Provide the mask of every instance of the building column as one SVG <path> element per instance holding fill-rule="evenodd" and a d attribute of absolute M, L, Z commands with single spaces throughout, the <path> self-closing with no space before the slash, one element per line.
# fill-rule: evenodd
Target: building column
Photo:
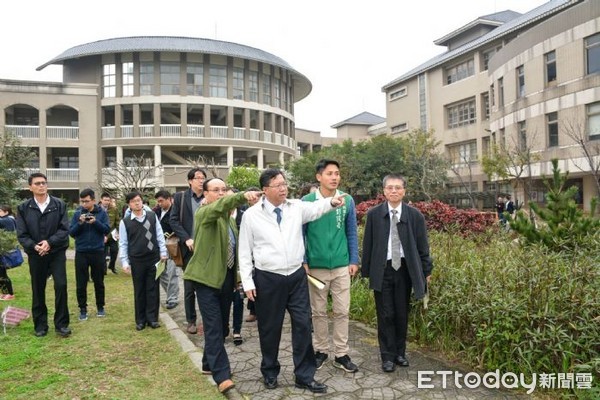
<path fill-rule="evenodd" d="M 121 146 L 117 146 L 116 149 L 116 161 L 117 165 L 122 165 L 123 161 L 123 147 Z"/>
<path fill-rule="evenodd" d="M 262 170 L 263 168 L 264 170 L 263 156 L 264 158 L 264 150 L 261 148 L 259 148 L 257 152 L 257 168 Z"/>
<path fill-rule="evenodd" d="M 283 166 L 281 167 L 285 167 L 285 163 L 284 152 L 279 152 L 279 163 Z"/>
<path fill-rule="evenodd" d="M 231 170 L 231 169 L 234 165 L 234 150 L 233 146 L 228 146 L 227 149 L 227 165 L 229 169 L 230 172 Z"/>

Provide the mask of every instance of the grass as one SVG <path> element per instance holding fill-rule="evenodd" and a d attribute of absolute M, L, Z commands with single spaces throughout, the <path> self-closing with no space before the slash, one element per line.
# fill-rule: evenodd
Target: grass
<path fill-rule="evenodd" d="M 22 322 L 19 326 L 7 328 L 7 335 L 0 333 L 0 399 L 177 399 L 188 398 L 211 399 L 220 397 L 217 389 L 202 376 L 176 342 L 164 328 L 136 332 L 133 308 L 133 288 L 130 276 L 123 274 L 106 276 L 106 318 L 95 318 L 95 304 L 92 284 L 88 285 L 88 304 L 89 320 L 82 322 L 78 321 L 78 310 L 75 293 L 74 263 L 70 260 L 67 264 L 70 318 L 73 335 L 65 339 L 55 335 L 52 322 L 54 311 L 53 281 L 48 281 L 47 294 L 50 328 L 48 335 L 42 338 L 35 337 L 31 318 Z M 9 271 L 17 300 L 2 303 L 4 307 L 11 305 L 29 310 L 31 306 L 31 293 L 28 267 L 26 263 L 20 267 Z"/>

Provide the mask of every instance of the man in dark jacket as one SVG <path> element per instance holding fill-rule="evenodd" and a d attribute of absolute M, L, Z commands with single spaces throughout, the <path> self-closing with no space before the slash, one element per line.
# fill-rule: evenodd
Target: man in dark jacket
<path fill-rule="evenodd" d="M 165 269 L 160 277 L 160 284 L 165 292 L 167 297 L 166 300 L 166 309 L 172 309 L 178 306 L 179 289 L 178 270 L 173 259 L 169 258 L 166 263 Z M 154 195 L 158 205 L 153 209 L 159 220 L 165 236 L 166 237 L 170 236 L 173 232 L 170 223 L 170 214 L 172 206 L 172 198 L 170 193 L 166 190 L 160 190 Z"/>
<path fill-rule="evenodd" d="M 411 289 L 417 299 L 424 298 L 433 266 L 429 252 L 427 230 L 424 217 L 417 209 L 402 203 L 405 193 L 406 181 L 401 175 L 388 175 L 383 180 L 384 195 L 387 201 L 369 210 L 363 238 L 362 276 L 370 279 L 370 288 L 374 290 L 374 294 L 378 326 L 378 338 L 383 372 L 394 372 L 396 365 L 405 367 L 409 365 L 405 352 Z"/>
<path fill-rule="evenodd" d="M 97 310 L 97 317 L 105 317 L 105 293 L 104 279 L 105 259 L 104 254 L 105 246 L 104 239 L 110 230 L 108 216 L 102 207 L 96 204 L 94 191 L 90 189 L 85 189 L 80 192 L 80 206 L 75 212 L 72 218 L 69 233 L 75 240 L 76 253 L 75 255 L 76 289 L 78 305 L 80 310 L 79 320 L 84 321 L 88 319 L 87 308 L 87 286 L 90 276 L 90 270 L 94 287 Z"/>
<path fill-rule="evenodd" d="M 65 202 L 48 194 L 47 179 L 43 173 L 33 173 L 28 177 L 29 190 L 34 194 L 32 198 L 21 203 L 18 208 L 17 225 L 17 234 L 19 242 L 28 256 L 32 290 L 32 311 L 35 333 L 39 337 L 46 336 L 48 331 L 48 312 L 45 299 L 46 282 L 49 276 L 53 277 L 55 297 L 55 304 L 54 325 L 57 334 L 66 337 L 70 335 L 67 293 L 66 260 L 66 250 L 69 244 L 69 224 Z"/>

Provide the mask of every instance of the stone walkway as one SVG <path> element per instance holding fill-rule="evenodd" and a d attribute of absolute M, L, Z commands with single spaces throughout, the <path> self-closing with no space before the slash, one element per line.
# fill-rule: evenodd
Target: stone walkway
<path fill-rule="evenodd" d="M 442 377 L 438 375 L 431 375 L 432 381 L 427 383 L 435 387 L 431 389 L 417 388 L 418 371 L 453 371 L 457 369 L 415 350 L 409 350 L 407 356 L 410 362 L 410 368 L 397 368 L 394 373 L 382 373 L 377 342 L 376 330 L 354 321 L 350 322 L 350 356 L 360 369 L 357 373 L 352 374 L 333 367 L 330 357 L 314 377 L 328 386 L 328 393 L 315 395 L 308 391 L 295 388 L 294 384 L 289 317 L 286 317 L 280 347 L 279 360 L 281 364 L 281 372 L 278 378 L 279 388 L 272 390 L 265 389 L 259 367 L 261 358 L 256 322 L 250 323 L 244 322 L 242 326 L 243 344 L 237 347 L 233 343 L 231 337 L 227 338 L 225 346 L 229 357 L 233 373 L 232 378 L 237 387 L 226 394 L 229 399 L 310 399 L 317 397 L 332 399 L 501 399 L 530 398 L 516 393 L 482 387 L 476 389 L 458 388 L 454 383 L 454 378 L 448 380 L 446 389 L 442 387 Z M 172 310 L 161 309 L 160 317 L 162 322 L 200 371 L 201 367 L 202 349 L 204 345 L 203 336 L 187 334 L 183 302 L 183 285 L 180 278 L 180 304 Z M 165 294 L 161 289 L 161 304 L 165 304 Z M 206 377 L 214 384 L 212 377 Z"/>

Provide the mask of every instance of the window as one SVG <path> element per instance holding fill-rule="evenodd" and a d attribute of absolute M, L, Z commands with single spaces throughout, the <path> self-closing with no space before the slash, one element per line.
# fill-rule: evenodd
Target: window
<path fill-rule="evenodd" d="M 557 77 L 556 60 L 556 56 L 555 51 L 551 51 L 553 52 L 550 52 L 545 55 L 546 75 L 546 83 L 548 84 L 556 81 Z"/>
<path fill-rule="evenodd" d="M 233 98 L 243 100 L 244 98 L 244 68 L 233 68 Z"/>
<path fill-rule="evenodd" d="M 599 33 L 585 39 L 586 54 L 587 68 L 587 74 L 591 74 L 595 73 L 600 72 L 600 33 Z"/>
<path fill-rule="evenodd" d="M 457 145 L 449 146 L 448 150 L 450 155 L 451 163 L 456 167 L 464 167 L 472 163 L 476 162 L 478 157 L 477 152 L 477 144 L 476 140 L 463 143 Z"/>
<path fill-rule="evenodd" d="M 63 156 L 57 156 L 53 158 L 53 168 L 79 168 L 78 156 L 73 156 L 65 155 Z"/>
<path fill-rule="evenodd" d="M 186 93 L 189 95 L 203 96 L 204 73 L 204 69 L 202 64 L 198 63 L 188 63 L 186 69 Z"/>
<path fill-rule="evenodd" d="M 261 75 L 262 79 L 263 99 L 262 103 L 270 105 L 271 103 L 271 78 L 269 75 L 263 74 Z"/>
<path fill-rule="evenodd" d="M 548 135 L 548 147 L 555 147 L 559 145 L 558 130 L 558 121 L 557 112 L 553 112 L 546 115 Z"/>
<path fill-rule="evenodd" d="M 517 81 L 517 98 L 521 98 L 525 96 L 525 79 L 524 66 L 522 65 L 516 69 Z"/>
<path fill-rule="evenodd" d="M 104 64 L 103 67 L 103 95 L 105 98 L 110 97 L 116 97 L 116 71 L 115 64 Z"/>
<path fill-rule="evenodd" d="M 525 121 L 521 121 L 519 122 L 518 123 L 518 142 L 520 151 L 526 152 L 527 148 L 527 140 L 526 127 L 526 123 Z"/>
<path fill-rule="evenodd" d="M 448 128 L 454 128 L 471 124 L 475 123 L 476 117 L 476 109 L 475 98 L 467 101 L 450 106 L 447 106 L 447 110 Z"/>
<path fill-rule="evenodd" d="M 161 95 L 179 95 L 180 69 L 179 63 L 175 62 L 160 62 L 160 81 Z"/>
<path fill-rule="evenodd" d="M 482 66 L 482 70 L 488 70 L 489 68 L 489 62 L 490 60 L 501 47 L 499 45 L 497 48 L 493 48 L 485 51 L 482 54 L 483 65 Z"/>
<path fill-rule="evenodd" d="M 407 123 L 402 123 L 391 127 L 391 133 L 393 134 L 403 132 L 408 130 Z"/>
<path fill-rule="evenodd" d="M 587 105 L 587 126 L 589 138 L 591 140 L 596 140 L 600 139 L 600 102 Z"/>
<path fill-rule="evenodd" d="M 489 93 L 489 97 L 491 100 L 491 105 L 492 107 L 495 106 L 495 95 L 494 84 L 490 85 Z"/>
<path fill-rule="evenodd" d="M 249 101 L 258 102 L 258 72 L 249 71 L 248 75 L 249 93 Z"/>
<path fill-rule="evenodd" d="M 154 68 L 152 62 L 140 62 L 140 95 L 153 95 L 154 77 Z"/>
<path fill-rule="evenodd" d="M 503 78 L 499 78 L 497 82 L 498 82 L 498 105 L 502 107 L 503 105 L 504 107 L 504 93 Z"/>
<path fill-rule="evenodd" d="M 122 96 L 134 96 L 134 69 L 133 62 L 122 63 Z"/>
<path fill-rule="evenodd" d="M 274 100 L 272 105 L 279 108 L 280 106 L 281 91 L 280 88 L 280 80 L 275 78 L 273 80 Z"/>
<path fill-rule="evenodd" d="M 227 70 L 225 66 L 211 65 L 209 71 L 209 95 L 212 97 L 218 97 L 227 98 Z"/>
<path fill-rule="evenodd" d="M 392 101 L 406 96 L 407 94 L 407 90 L 406 86 L 401 88 L 389 94 L 389 101 Z"/>
<path fill-rule="evenodd" d="M 446 69 L 446 83 L 449 84 L 453 83 L 474 75 L 474 63 L 473 59 L 468 60 L 462 63 Z"/>
<path fill-rule="evenodd" d="M 282 82 L 282 93 L 281 91 L 282 97 L 282 109 L 286 110 L 287 112 L 288 108 L 288 91 L 286 82 Z"/>
<path fill-rule="evenodd" d="M 482 93 L 481 96 L 481 101 L 483 110 L 482 114 L 483 114 L 485 119 L 488 120 L 490 116 L 490 108 L 489 97 L 489 93 Z"/>

